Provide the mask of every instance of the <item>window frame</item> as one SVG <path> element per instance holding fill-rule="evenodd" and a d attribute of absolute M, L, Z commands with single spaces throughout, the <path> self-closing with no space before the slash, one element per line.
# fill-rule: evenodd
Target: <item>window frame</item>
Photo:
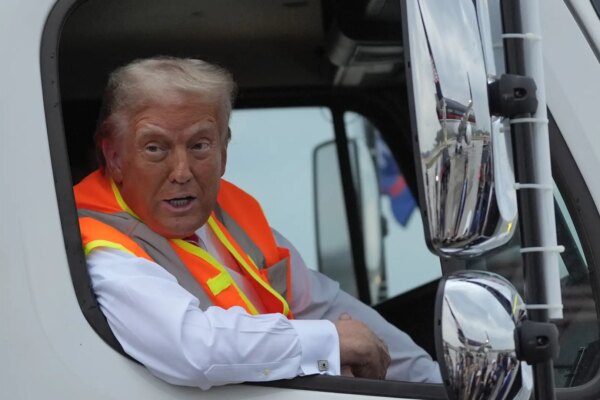
<path fill-rule="evenodd" d="M 584 255 L 588 265 L 588 269 L 596 272 L 589 275 L 598 319 L 600 300 L 600 276 L 598 268 L 600 264 L 600 219 L 600 214 L 596 206 L 586 183 L 550 110 L 548 110 L 552 169 L 552 175 L 572 219 L 583 249 Z M 600 390 L 600 368 L 596 373 L 595 377 L 584 385 L 567 388 L 556 388 L 557 400 L 578 399 L 596 399 Z"/>
<path fill-rule="evenodd" d="M 68 16 L 81 2 L 80 0 L 58 0 L 50 12 L 43 31 L 40 49 L 40 61 L 41 79 L 48 138 L 49 150 L 52 167 L 58 207 L 69 268 L 75 293 L 80 307 L 85 318 L 93 329 L 106 343 L 120 354 L 132 360 L 130 356 L 125 353 L 122 347 L 109 328 L 108 323 L 101 311 L 92 290 L 90 278 L 85 265 L 85 258 L 81 244 L 81 237 L 72 186 L 71 172 L 64 127 L 59 82 L 59 72 L 58 53 L 61 33 L 64 22 Z"/>
<path fill-rule="evenodd" d="M 127 355 L 112 333 L 94 295 L 85 263 L 72 185 L 71 169 L 67 147 L 59 81 L 59 47 L 62 28 L 69 15 L 86 0 L 57 0 L 49 14 L 41 37 L 40 56 L 41 80 L 50 156 L 60 219 L 68 264 L 73 285 L 79 305 L 85 318 L 97 334 L 114 350 L 137 363 L 134 359 Z M 236 109 L 295 106 L 321 106 L 359 113 L 370 119 L 384 137 L 394 154 L 403 154 L 397 160 L 412 191 L 416 194 L 416 182 L 410 135 L 399 135 L 394 127 L 405 126 L 409 129 L 406 102 L 406 90 L 378 88 L 357 91 L 346 88 L 336 88 L 332 90 L 313 88 L 289 88 L 282 90 L 247 91 L 240 93 Z M 444 385 L 324 376 L 311 376 L 265 383 L 246 383 L 252 385 L 361 395 L 395 397 L 409 397 L 417 399 L 446 399 Z"/>

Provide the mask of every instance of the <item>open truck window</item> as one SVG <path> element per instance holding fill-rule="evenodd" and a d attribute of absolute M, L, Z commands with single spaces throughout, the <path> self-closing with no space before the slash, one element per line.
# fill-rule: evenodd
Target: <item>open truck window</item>
<path fill-rule="evenodd" d="M 160 54 L 203 58 L 229 67 L 239 85 L 239 94 L 232 121 L 233 138 L 227 178 L 237 181 L 267 205 L 283 201 L 272 191 L 262 194 L 260 180 L 244 174 L 243 162 L 249 157 L 285 163 L 290 180 L 305 179 L 309 189 L 301 199 L 287 199 L 288 206 L 299 201 L 315 204 L 317 200 L 307 195 L 315 186 L 317 151 L 323 143 L 364 141 L 356 127 L 377 132 L 377 139 L 359 151 L 371 165 L 371 172 L 378 174 L 377 159 L 370 152 L 385 148 L 402 167 L 404 191 L 416 191 L 408 126 L 406 96 L 402 75 L 402 58 L 394 53 L 380 74 L 361 64 L 338 67 L 330 61 L 332 48 L 347 43 L 335 38 L 336 21 L 341 15 L 352 16 L 353 10 L 344 11 L 338 2 L 272 2 L 269 7 L 259 2 L 232 7 L 220 1 L 190 2 L 156 2 L 151 6 L 136 1 L 58 1 L 53 13 L 53 25 L 45 39 L 45 82 L 48 99 L 47 105 L 49 133 L 64 235 L 74 287 L 82 310 L 91 326 L 114 350 L 123 353 L 107 326 L 91 291 L 80 241 L 71 187 L 97 167 L 92 137 L 107 76 L 111 70 L 133 59 Z M 337 382 L 344 378 L 310 377 L 275 383 L 270 386 L 348 393 L 366 394 L 435 399 L 444 397 L 442 386 L 392 382 L 373 382 L 362 380 L 345 387 Z M 355 275 L 353 285 L 368 288 L 355 294 L 369 305 L 394 300 L 394 305 L 379 311 L 397 325 L 399 320 L 409 327 L 414 322 L 394 311 L 415 299 L 413 289 L 422 287 L 423 279 L 392 291 L 395 300 L 386 297 L 385 274 L 369 276 L 365 260 L 352 253 Z M 439 260 L 429 255 L 435 272 L 426 279 L 433 284 L 416 294 L 423 297 L 421 318 L 417 325 L 428 335 L 416 338 L 433 355 L 432 311 L 436 280 L 439 276 Z M 317 234 L 318 226 L 307 224 L 302 241 L 308 242 L 307 256 L 320 270 L 318 244 L 309 240 Z M 349 235 L 364 240 L 358 203 L 352 217 L 341 215 Z M 391 25 L 390 39 L 395 49 L 400 38 L 400 27 Z M 349 206 L 344 198 L 360 184 L 357 179 L 356 186 L 343 188 L 340 209 Z M 377 201 L 386 201 L 376 182 L 372 188 Z M 346 119 L 347 127 L 335 129 L 332 118 Z M 314 210 L 308 210 L 307 222 L 321 223 Z M 340 173 L 353 167 L 350 160 L 339 165 Z M 374 244 L 376 253 L 383 251 L 383 242 Z M 309 120 L 314 117 L 322 126 L 316 128 Z M 416 207 L 410 220 L 420 220 Z M 412 237 L 422 243 L 422 232 Z M 359 180 L 360 169 L 351 171 Z M 270 131 L 265 124 L 278 125 Z M 384 265 L 382 258 L 374 263 Z M 395 296 L 410 293 L 412 297 Z M 279 148 L 268 148 L 268 143 Z M 259 123 L 250 123 L 258 117 Z"/>

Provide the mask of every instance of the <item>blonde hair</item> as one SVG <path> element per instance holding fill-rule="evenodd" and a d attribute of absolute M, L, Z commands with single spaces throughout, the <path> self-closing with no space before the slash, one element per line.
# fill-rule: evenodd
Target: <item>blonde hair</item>
<path fill-rule="evenodd" d="M 222 67 L 197 59 L 159 56 L 145 59 L 139 59 L 117 69 L 111 73 L 106 87 L 97 127 L 94 135 L 97 156 L 101 167 L 104 167 L 106 162 L 101 148 L 101 143 L 104 139 L 121 135 L 129 129 L 129 122 L 134 115 L 144 107 L 164 97 L 165 93 L 177 93 L 196 96 L 220 106 L 226 127 L 228 123 L 236 90 L 236 86 L 230 73 Z M 223 130 L 223 140 L 228 141 L 230 137 L 229 129 Z"/>

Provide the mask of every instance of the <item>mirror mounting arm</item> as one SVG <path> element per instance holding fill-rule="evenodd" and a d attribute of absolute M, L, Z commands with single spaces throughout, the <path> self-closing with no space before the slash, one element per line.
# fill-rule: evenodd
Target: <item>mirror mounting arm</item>
<path fill-rule="evenodd" d="M 500 78 L 488 84 L 489 109 L 491 114 L 494 115 L 512 118 L 518 115 L 529 114 L 533 114 L 537 110 L 538 102 L 536 95 L 537 86 L 532 78 L 520 75 L 512 74 L 503 74 Z"/>
<path fill-rule="evenodd" d="M 558 332 L 557 326 L 549 322 L 541 322 L 529 320 L 524 320 L 517 325 L 514 332 L 517 358 L 528 363 L 530 365 L 541 363 L 556 359 L 559 353 Z"/>

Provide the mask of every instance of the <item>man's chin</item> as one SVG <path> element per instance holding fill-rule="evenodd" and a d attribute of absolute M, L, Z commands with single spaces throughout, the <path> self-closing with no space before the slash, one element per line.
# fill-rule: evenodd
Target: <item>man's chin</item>
<path fill-rule="evenodd" d="M 204 224 L 199 222 L 197 223 L 191 224 L 184 226 L 167 226 L 163 225 L 157 226 L 153 226 L 149 225 L 150 228 L 160 235 L 168 239 L 183 239 L 190 236 L 194 235 L 197 230 Z"/>

